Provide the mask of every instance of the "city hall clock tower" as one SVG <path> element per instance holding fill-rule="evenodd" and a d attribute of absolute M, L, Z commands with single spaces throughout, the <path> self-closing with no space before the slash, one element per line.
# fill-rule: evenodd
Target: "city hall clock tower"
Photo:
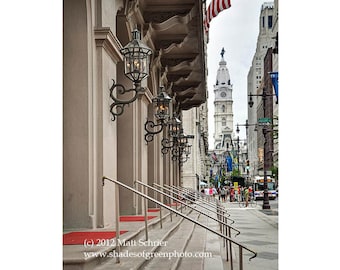
<path fill-rule="evenodd" d="M 233 130 L 233 111 L 232 86 L 229 73 L 226 62 L 224 56 L 225 51 L 223 47 L 221 53 L 221 59 L 219 63 L 219 67 L 217 71 L 216 82 L 214 86 L 214 123 L 215 127 L 214 140 L 214 149 L 218 152 L 226 150 L 228 142 L 230 146 Z"/>

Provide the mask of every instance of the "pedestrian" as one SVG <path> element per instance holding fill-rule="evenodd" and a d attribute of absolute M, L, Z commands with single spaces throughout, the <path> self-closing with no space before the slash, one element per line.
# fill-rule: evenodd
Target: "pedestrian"
<path fill-rule="evenodd" d="M 253 197 L 253 193 L 252 186 L 249 186 L 248 190 L 249 194 L 249 198 L 251 201 Z"/>
<path fill-rule="evenodd" d="M 223 186 L 221 190 L 220 189 L 222 202 L 225 202 L 226 192 L 226 190 L 224 186 Z"/>
<path fill-rule="evenodd" d="M 212 188 L 213 196 L 215 199 L 215 195 L 217 194 L 217 191 L 215 187 Z"/>
<path fill-rule="evenodd" d="M 237 195 L 237 201 L 240 202 L 241 200 L 241 186 L 238 186 Z"/>
<path fill-rule="evenodd" d="M 242 202 L 245 201 L 244 190 L 245 192 L 245 187 L 241 186 L 241 200 Z"/>
<path fill-rule="evenodd" d="M 244 192 L 245 202 L 245 207 L 248 207 L 248 204 L 249 192 L 248 188 L 244 188 Z"/>
<path fill-rule="evenodd" d="M 234 188 L 231 188 L 230 193 L 230 202 L 233 202 L 234 201 L 234 197 L 235 193 Z"/>

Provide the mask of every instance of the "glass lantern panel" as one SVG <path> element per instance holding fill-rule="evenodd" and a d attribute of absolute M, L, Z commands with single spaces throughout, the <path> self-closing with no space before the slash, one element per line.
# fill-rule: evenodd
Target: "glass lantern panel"
<path fill-rule="evenodd" d="M 148 56 L 142 53 L 141 54 L 139 50 L 135 50 L 131 53 L 127 53 L 125 56 L 125 73 L 127 77 L 131 80 L 135 82 L 137 81 L 141 81 L 143 79 L 148 76 L 149 67 L 148 63 L 149 61 Z"/>
<path fill-rule="evenodd" d="M 159 119 L 165 120 L 168 116 L 169 114 L 168 109 L 169 109 L 167 105 L 162 102 L 159 102 L 157 105 L 157 110 L 156 117 Z"/>

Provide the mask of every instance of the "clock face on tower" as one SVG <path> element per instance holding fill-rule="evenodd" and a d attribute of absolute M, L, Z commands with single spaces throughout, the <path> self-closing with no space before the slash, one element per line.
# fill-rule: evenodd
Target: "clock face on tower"
<path fill-rule="evenodd" d="M 226 98 L 226 92 L 221 92 L 220 96 L 224 98 L 225 96 Z"/>

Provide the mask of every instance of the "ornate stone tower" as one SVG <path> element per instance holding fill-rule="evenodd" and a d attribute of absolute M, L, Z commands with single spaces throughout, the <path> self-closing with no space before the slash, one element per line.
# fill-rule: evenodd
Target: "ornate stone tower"
<path fill-rule="evenodd" d="M 222 47 L 221 56 L 221 60 L 220 60 L 216 78 L 216 83 L 214 86 L 214 121 L 215 125 L 214 142 L 214 149 L 218 152 L 226 150 L 227 146 L 227 143 L 231 140 L 233 131 L 233 111 L 232 86 L 228 69 L 226 61 L 224 59 L 224 55 L 225 51 Z"/>

